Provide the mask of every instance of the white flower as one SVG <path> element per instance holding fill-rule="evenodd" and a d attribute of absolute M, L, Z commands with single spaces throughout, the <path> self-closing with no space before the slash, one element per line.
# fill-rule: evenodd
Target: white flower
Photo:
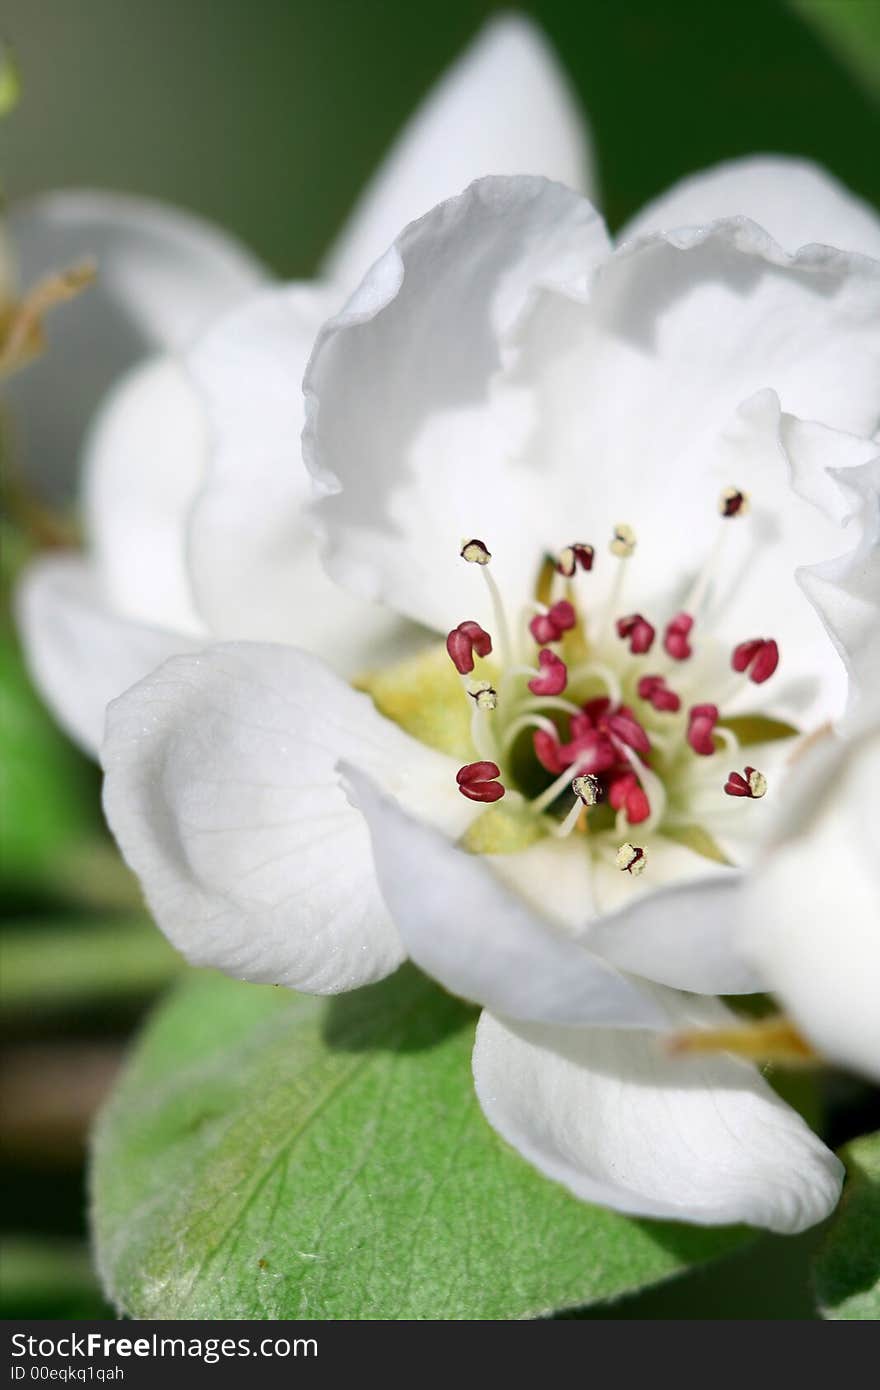
<path fill-rule="evenodd" d="M 107 702 L 167 657 L 221 636 L 298 642 L 340 660 L 341 644 L 322 640 L 331 620 L 345 631 L 346 659 L 358 666 L 356 644 L 396 638 L 401 624 L 330 586 L 319 565 L 303 511 L 309 483 L 298 461 L 303 399 L 298 385 L 317 330 L 403 224 L 484 172 L 541 173 L 587 188 L 590 162 L 586 137 L 564 79 L 539 33 L 524 19 L 505 17 L 491 24 L 427 98 L 366 190 L 316 283 L 259 294 L 264 270 L 228 238 L 183 214 L 134 199 L 88 194 L 55 194 L 13 210 L 10 222 L 23 287 L 52 269 L 92 256 L 99 264 L 98 284 L 51 324 L 51 352 L 11 384 L 10 396 L 30 483 L 46 496 L 69 495 L 79 440 L 99 399 L 125 366 L 137 364 L 104 405 L 85 442 L 83 501 L 88 553 L 42 559 L 30 569 L 19 595 L 19 619 L 34 678 L 62 724 L 88 751 L 98 751 Z M 200 331 L 244 298 L 248 302 L 205 338 L 185 365 L 207 397 L 207 416 L 179 358 Z M 259 342 L 263 359 L 256 381 L 242 364 L 239 343 Z"/>
<path fill-rule="evenodd" d="M 876 812 L 880 772 L 880 718 L 875 714 L 845 740 L 829 740 L 807 754 L 792 780 L 785 820 L 746 889 L 745 948 L 805 1038 L 823 1057 L 880 1080 L 880 824 Z M 873 569 L 874 594 L 880 593 L 880 570 L 875 558 Z"/>
<path fill-rule="evenodd" d="M 162 927 L 190 958 L 245 978 L 332 992 L 382 977 L 408 955 L 453 991 L 484 1005 L 473 1061 L 478 1095 L 490 1122 L 538 1167 L 586 1199 L 649 1215 L 800 1230 L 826 1215 L 838 1193 L 841 1167 L 750 1066 L 729 1056 L 682 1061 L 665 1055 L 657 1034 L 729 1019 L 712 994 L 754 990 L 759 980 L 740 958 L 735 925 L 739 878 L 778 798 L 779 768 L 803 732 L 841 712 L 847 683 L 839 649 L 856 679 L 877 639 L 876 596 L 855 594 L 841 578 L 842 522 L 869 514 L 880 357 L 880 264 L 880 231 L 868 212 L 817 171 L 784 161 L 743 162 L 691 182 L 648 211 L 616 252 L 592 206 L 563 186 L 532 178 L 482 180 L 407 228 L 320 337 L 307 372 L 306 456 L 321 495 L 315 506 L 329 573 L 351 590 L 446 636 L 446 648 L 368 681 L 375 705 L 307 654 L 284 645 L 233 642 L 173 660 L 111 707 L 104 755 L 107 815 Z M 237 334 L 238 370 L 261 400 L 266 345 Z M 347 640 L 318 609 L 327 644 Z M 829 231 L 847 251 L 819 245 Z"/>

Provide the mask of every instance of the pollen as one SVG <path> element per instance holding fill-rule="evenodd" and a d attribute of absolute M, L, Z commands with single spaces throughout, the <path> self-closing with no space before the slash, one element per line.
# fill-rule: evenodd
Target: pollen
<path fill-rule="evenodd" d="M 620 558 L 627 558 L 632 555 L 636 547 L 636 536 L 632 527 L 625 523 L 618 523 L 614 527 L 609 547 L 612 554 Z"/>
<path fill-rule="evenodd" d="M 726 518 L 730 518 L 743 515 L 749 510 L 749 500 L 747 494 L 735 487 L 728 487 L 723 490 L 719 500 L 719 510 L 721 515 Z"/>
<path fill-rule="evenodd" d="M 597 804 L 602 794 L 602 783 L 597 776 L 590 774 L 586 774 L 575 777 L 572 781 L 571 789 L 585 806 L 591 807 Z"/>
<path fill-rule="evenodd" d="M 617 868 L 623 872 L 627 872 L 634 876 L 640 876 L 645 870 L 647 859 L 644 849 L 629 842 L 625 842 L 617 850 L 615 860 Z"/>
<path fill-rule="evenodd" d="M 557 573 L 567 578 L 572 578 L 578 567 L 587 572 L 592 570 L 594 561 L 594 546 L 583 543 L 572 543 L 561 551 L 555 566 Z"/>
<path fill-rule="evenodd" d="M 479 709 L 487 711 L 494 711 L 498 705 L 498 696 L 497 691 L 488 681 L 470 682 L 467 688 L 468 695 L 472 698 Z"/>
<path fill-rule="evenodd" d="M 460 556 L 469 563 L 475 563 L 485 567 L 491 559 L 491 554 L 484 542 L 476 538 L 463 541 Z"/>

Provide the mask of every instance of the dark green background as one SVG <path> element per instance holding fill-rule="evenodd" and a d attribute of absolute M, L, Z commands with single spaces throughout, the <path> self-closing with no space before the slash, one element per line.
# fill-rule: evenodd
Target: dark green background
<path fill-rule="evenodd" d="M 498 6 L 477 0 L 4 0 L 4 26 L 19 56 L 25 83 L 23 103 L 9 125 L 4 168 L 13 197 L 52 186 L 92 184 L 157 196 L 196 210 L 234 231 L 285 276 L 310 272 L 390 138 L 432 82 Z M 600 161 L 604 205 L 614 226 L 676 177 L 725 157 L 762 150 L 796 151 L 821 161 L 862 194 L 880 204 L 880 118 L 875 100 L 880 69 L 880 6 L 876 0 L 733 0 L 542 0 L 519 7 L 536 16 L 555 45 L 589 114 Z"/>
<path fill-rule="evenodd" d="M 497 7 L 478 0 L 4 0 L 0 29 L 17 54 L 23 82 L 23 99 L 1 132 L 3 189 L 13 198 L 53 187 L 92 185 L 148 195 L 185 206 L 235 232 L 283 276 L 309 274 L 398 127 L 431 83 Z M 677 0 L 545 0 L 522 7 L 538 19 L 554 44 L 590 117 L 599 163 L 604 207 L 613 227 L 674 179 L 717 160 L 753 151 L 786 151 L 813 157 L 880 207 L 880 0 Z M 5 1313 L 86 1316 L 101 1309 L 83 1254 L 82 1152 L 75 1135 L 67 1150 L 55 1146 L 25 1159 L 14 1150 L 3 1167 L 19 1243 L 6 1251 Z M 29 754 L 16 769 L 17 826 L 44 826 L 31 881 L 15 883 L 16 931 L 33 929 L 38 996 L 40 932 L 67 933 L 71 953 L 78 953 L 77 931 L 90 929 L 87 908 L 48 887 L 41 860 L 78 819 L 95 835 L 98 779 L 52 732 L 18 676 L 5 690 Z M 613 1317 L 810 1317 L 808 1255 L 816 1235 L 792 1241 L 767 1238 L 722 1269 L 704 1271 L 619 1305 Z M 129 974 L 113 998 L 38 999 L 6 1020 L 6 1037 L 14 1049 L 120 1043 L 170 963 L 157 958 L 134 989 Z M 58 813 L 46 820 L 47 796 Z M 107 960 L 108 979 L 122 967 Z"/>

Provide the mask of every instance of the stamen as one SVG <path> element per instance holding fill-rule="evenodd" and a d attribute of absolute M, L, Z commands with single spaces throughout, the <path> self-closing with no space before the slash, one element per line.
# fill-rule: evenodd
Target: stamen
<path fill-rule="evenodd" d="M 587 572 L 592 569 L 594 561 L 594 546 L 582 543 L 572 543 L 561 551 L 555 566 L 557 573 L 567 578 L 572 578 L 578 566 Z"/>
<path fill-rule="evenodd" d="M 461 623 L 448 634 L 446 641 L 447 651 L 457 670 L 462 675 L 468 674 L 474 670 L 474 649 L 481 658 L 489 655 L 492 651 L 491 637 L 479 624 L 471 619 Z"/>
<path fill-rule="evenodd" d="M 534 812 L 539 813 L 547 809 L 572 782 L 584 772 L 592 757 L 592 752 L 588 758 L 582 757 L 564 770 L 547 788 L 531 802 L 531 808 Z"/>
<path fill-rule="evenodd" d="M 533 677 L 527 684 L 530 691 L 537 696 L 558 696 L 563 692 L 567 684 L 568 675 L 565 663 L 554 653 L 547 649 L 542 649 L 537 656 L 541 673 Z"/>
<path fill-rule="evenodd" d="M 719 510 L 723 518 L 729 518 L 743 515 L 749 510 L 749 500 L 747 494 L 735 487 L 728 487 L 723 490 L 719 502 Z"/>
<path fill-rule="evenodd" d="M 576 626 L 577 616 L 573 606 L 568 600 L 558 600 L 548 611 L 536 614 L 529 623 L 529 630 L 537 643 L 543 645 L 560 640 L 565 632 Z"/>
<path fill-rule="evenodd" d="M 496 779 L 500 777 L 500 769 L 493 761 L 483 760 L 462 767 L 456 775 L 456 781 L 462 794 L 470 800 L 485 803 L 493 803 L 501 799 L 505 794 L 505 787 Z"/>
<path fill-rule="evenodd" d="M 724 786 L 724 790 L 729 796 L 759 799 L 765 795 L 767 790 L 767 779 L 761 772 L 751 766 L 746 766 L 743 775 L 735 771 L 731 772 Z"/>
<path fill-rule="evenodd" d="M 631 654 L 639 655 L 644 654 L 651 650 L 655 637 L 655 628 L 640 614 L 636 613 L 617 620 L 616 627 L 617 633 L 620 638 L 629 641 Z"/>
<path fill-rule="evenodd" d="M 646 854 L 643 848 L 636 846 L 629 842 L 624 842 L 617 851 L 615 861 L 619 870 L 625 871 L 634 876 L 639 876 L 644 871 L 647 861 Z"/>
<path fill-rule="evenodd" d="M 526 714 L 515 719 L 504 732 L 503 745 L 505 752 L 510 749 L 518 736 L 526 729 L 533 728 L 551 740 L 558 746 L 558 735 L 556 727 L 550 719 L 538 714 Z M 558 772 L 561 768 L 554 766 L 551 771 Z"/>
<path fill-rule="evenodd" d="M 764 1018 L 747 1021 L 716 1029 L 698 1029 L 686 1030 L 669 1038 L 667 1044 L 670 1054 L 730 1052 L 756 1062 L 778 1062 L 788 1066 L 816 1063 L 819 1057 L 812 1045 L 804 1039 L 790 1020 L 780 1015 L 774 1015 Z"/>
<path fill-rule="evenodd" d="M 572 791 L 587 808 L 596 805 L 602 796 L 602 785 L 600 779 L 594 775 L 587 773 L 575 777 L 571 784 Z"/>
<path fill-rule="evenodd" d="M 665 677 L 658 675 L 645 675 L 638 681 L 637 692 L 640 698 L 650 703 L 655 710 L 663 712 L 677 712 L 681 705 L 680 697 L 666 686 Z"/>
<path fill-rule="evenodd" d="M 694 619 L 689 613 L 682 611 L 670 620 L 665 629 L 663 640 L 663 646 L 668 655 L 678 662 L 688 659 L 693 653 L 688 638 L 694 624 Z"/>
<path fill-rule="evenodd" d="M 748 672 L 749 679 L 756 684 L 762 684 L 773 675 L 779 665 L 779 652 L 777 642 L 772 639 L 751 639 L 738 645 L 733 651 L 731 662 L 733 670 L 739 673 Z"/>
<path fill-rule="evenodd" d="M 619 523 L 614 526 L 613 533 L 609 548 L 612 554 L 620 558 L 629 558 L 633 553 L 636 547 L 636 536 L 634 530 L 628 524 Z"/>
<path fill-rule="evenodd" d="M 648 735 L 631 710 L 626 706 L 621 706 L 617 711 L 600 719 L 598 726 L 600 731 L 609 733 L 611 737 L 623 745 L 643 754 L 651 753 L 651 745 Z"/>
<path fill-rule="evenodd" d="M 492 711 L 496 709 L 498 704 L 498 697 L 497 692 L 490 682 L 486 681 L 468 683 L 467 693 L 475 702 L 478 709 L 486 711 Z"/>
<path fill-rule="evenodd" d="M 627 820 L 631 825 L 643 822 L 649 818 L 651 810 L 649 799 L 634 772 L 629 772 L 612 779 L 609 785 L 608 798 L 611 805 L 615 810 L 623 810 Z"/>
<path fill-rule="evenodd" d="M 713 734 L 719 718 L 718 706 L 711 704 L 702 704 L 691 707 L 688 714 L 687 740 L 692 749 L 701 756 L 707 756 L 715 753 L 716 749 Z"/>
<path fill-rule="evenodd" d="M 474 538 L 463 542 L 460 554 L 468 563 L 476 563 L 482 566 L 488 565 L 492 554 L 481 540 Z"/>

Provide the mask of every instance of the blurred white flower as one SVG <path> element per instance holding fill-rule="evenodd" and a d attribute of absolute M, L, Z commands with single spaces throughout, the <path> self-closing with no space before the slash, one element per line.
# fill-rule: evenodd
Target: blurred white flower
<path fill-rule="evenodd" d="M 845 739 L 831 739 L 807 753 L 792 780 L 785 816 L 766 855 L 745 887 L 744 948 L 801 1033 L 821 1056 L 880 1081 L 880 822 L 875 811 L 880 777 L 880 719 L 876 713 Z M 880 570 L 874 561 L 874 581 L 880 593 Z"/>
<path fill-rule="evenodd" d="M 236 636 L 305 643 L 331 659 L 342 657 L 338 645 L 321 640 L 331 617 L 347 631 L 347 657 L 357 666 L 356 640 L 395 639 L 401 624 L 334 589 L 323 576 L 303 510 L 309 487 L 299 459 L 302 373 L 318 327 L 336 309 L 401 226 L 485 172 L 540 173 L 589 191 L 590 157 L 585 129 L 557 64 L 539 33 L 524 18 L 504 17 L 490 24 L 419 109 L 363 195 L 316 283 L 259 295 L 264 269 L 228 237 L 182 213 L 133 198 L 88 193 L 54 194 L 12 210 L 9 230 L 17 252 L 19 282 L 26 287 L 49 271 L 92 256 L 100 267 L 97 285 L 53 322 L 51 352 L 11 384 L 9 395 L 29 482 L 45 496 L 60 498 L 72 492 L 80 439 L 102 394 L 126 367 L 139 363 L 104 404 L 86 439 L 82 471 L 87 553 L 44 557 L 29 569 L 19 595 L 19 620 L 33 676 L 62 724 L 89 752 L 99 748 L 107 702 L 173 652 L 191 650 L 209 637 Z M 180 359 L 202 329 L 243 299 L 243 309 L 201 341 L 186 365 L 208 399 L 202 403 Z M 239 374 L 240 344 L 259 338 L 265 352 L 258 382 Z"/>
<path fill-rule="evenodd" d="M 306 375 L 306 458 L 320 495 L 313 509 L 329 574 L 353 592 L 447 638 L 445 652 L 392 669 L 378 636 L 361 644 L 303 584 L 288 589 L 284 547 L 276 551 L 277 590 L 315 625 L 337 668 L 380 667 L 377 702 L 424 739 L 412 737 L 314 657 L 287 645 L 233 642 L 174 659 L 111 707 L 104 753 L 107 816 L 161 926 L 192 961 L 321 993 L 351 988 L 391 972 L 407 954 L 453 991 L 484 1005 L 473 1061 L 478 1095 L 489 1121 L 535 1165 L 585 1199 L 648 1215 L 799 1230 L 824 1217 L 837 1198 L 841 1167 L 748 1064 L 728 1056 L 681 1061 L 664 1055 L 658 1033 L 720 1024 L 731 1016 L 711 995 L 754 989 L 759 981 L 743 964 L 731 905 L 778 796 L 778 765 L 805 732 L 842 712 L 847 684 L 872 665 L 879 595 L 853 587 L 842 524 L 863 528 L 856 554 L 873 546 L 880 286 L 880 230 L 870 214 L 817 169 L 765 159 L 728 166 L 689 183 L 647 211 L 615 251 L 595 210 L 575 192 L 538 178 L 486 178 L 408 227 L 320 335 Z M 264 329 L 277 293 L 217 331 L 200 363 L 203 385 L 221 403 L 235 374 L 242 436 L 228 422 L 219 434 L 211 554 L 217 613 L 235 600 L 228 579 L 237 539 L 231 519 L 250 507 L 241 451 L 274 460 L 282 409 L 265 388 L 282 342 Z M 440 750 L 466 710 L 466 748 L 457 759 Z"/>

